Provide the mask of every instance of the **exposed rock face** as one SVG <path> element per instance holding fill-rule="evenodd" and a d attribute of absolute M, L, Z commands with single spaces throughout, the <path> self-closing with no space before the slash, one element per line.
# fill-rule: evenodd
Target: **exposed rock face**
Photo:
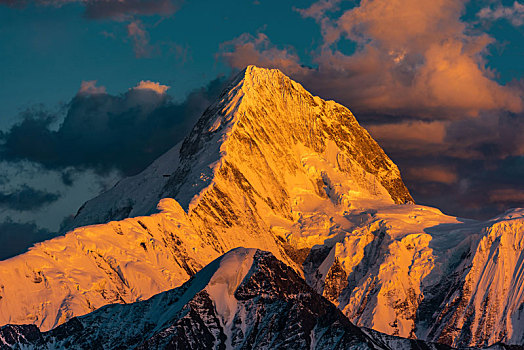
<path fill-rule="evenodd" d="M 74 225 L 104 223 L 78 228 L 62 237 L 38 244 L 26 253 L 0 263 L 0 323 L 35 324 L 45 331 L 110 303 L 132 303 L 179 286 L 207 264 L 232 248 L 248 246 L 269 251 L 301 275 L 316 292 L 328 298 L 355 324 L 393 335 L 441 341 L 454 346 L 492 344 L 499 341 L 514 344 L 523 343 L 522 312 L 524 300 L 522 273 L 522 250 L 524 210 L 517 210 L 487 222 L 460 219 L 444 215 L 437 209 L 411 204 L 412 200 L 400 177 L 398 169 L 345 107 L 313 96 L 278 71 L 248 67 L 204 114 L 188 137 L 137 176 L 123 180 L 111 190 L 89 202 L 79 211 Z M 158 202 L 160 213 L 105 223 L 111 220 L 151 213 Z"/>
<path fill-rule="evenodd" d="M 44 343 L 44 339 L 41 333 L 38 328 L 34 325 L 9 325 L 0 327 L 0 350 L 9 350 L 15 348 L 19 348 L 42 347 Z"/>

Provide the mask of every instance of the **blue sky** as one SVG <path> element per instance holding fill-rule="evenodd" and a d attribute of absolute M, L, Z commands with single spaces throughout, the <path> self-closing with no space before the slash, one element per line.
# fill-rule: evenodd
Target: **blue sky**
<path fill-rule="evenodd" d="M 524 206 L 524 112 L 524 6 L 522 1 L 388 0 L 255 1 L 103 0 L 0 0 L 0 243 L 20 240 L 5 256 L 16 253 L 34 241 L 54 235 L 67 217 L 74 214 L 81 204 L 126 175 L 134 174 L 180 139 L 233 73 L 248 64 L 279 68 L 317 95 L 346 104 L 399 166 L 416 202 L 437 206 L 449 214 L 485 219 L 510 207 Z M 135 88 L 141 81 L 169 87 L 166 94 Z M 114 127 L 114 117 L 129 121 L 135 128 Z M 121 136 L 127 133 L 144 142 L 132 142 Z M 118 147 L 107 142 L 107 138 L 119 141 Z M 136 128 L 146 130 L 135 135 Z M 163 127 L 150 127 L 153 122 Z"/>
<path fill-rule="evenodd" d="M 154 80 L 170 86 L 170 94 L 177 98 L 183 98 L 190 90 L 201 86 L 220 74 L 227 74 L 230 70 L 221 62 L 217 62 L 216 57 L 221 43 L 232 39 L 245 32 L 254 33 L 262 31 L 274 38 L 276 44 L 297 46 L 307 62 L 307 52 L 313 49 L 313 43 L 320 40 L 318 26 L 311 20 L 305 20 L 294 10 L 294 6 L 307 6 L 307 2 L 283 1 L 269 1 L 258 4 L 249 1 L 237 2 L 199 1 L 184 3 L 179 11 L 167 17 L 159 15 L 147 16 L 137 16 L 149 34 L 152 51 L 150 57 L 136 57 L 133 48 L 133 40 L 128 37 L 126 27 L 130 21 L 107 19 L 94 20 L 85 18 L 83 5 L 76 3 L 56 7 L 30 4 L 23 8 L 0 7 L 0 43 L 2 50 L 0 57 L 0 75 L 5 78 L 0 82 L 0 94 L 4 96 L 0 110 L 3 128 L 16 120 L 17 111 L 36 103 L 53 106 L 60 102 L 67 102 L 78 89 L 82 80 L 96 80 L 111 93 L 123 92 L 141 80 Z"/>
<path fill-rule="evenodd" d="M 229 73 L 229 67 L 217 58 L 222 43 L 233 39 L 244 33 L 256 34 L 261 32 L 267 35 L 274 45 L 284 47 L 292 46 L 304 64 L 313 65 L 311 54 L 323 43 L 319 26 L 312 18 L 304 18 L 295 9 L 308 8 L 312 1 L 278 1 L 198 1 L 181 3 L 179 10 L 167 16 L 160 14 L 149 16 L 134 15 L 131 19 L 88 19 L 85 15 L 85 6 L 75 0 L 60 6 L 44 6 L 29 2 L 22 7 L 0 6 L 0 46 L 2 50 L 0 57 L 0 93 L 2 98 L 0 127 L 5 128 L 17 121 L 19 111 L 36 104 L 44 104 L 50 108 L 68 102 L 84 80 L 96 80 L 111 93 L 121 93 L 142 80 L 153 80 L 170 86 L 169 94 L 181 100 L 190 90 L 201 86 L 218 75 Z M 497 80 L 504 83 L 521 76 L 524 69 L 523 27 L 514 25 L 503 19 L 479 24 L 477 15 L 484 6 L 497 6 L 497 2 L 485 1 L 468 2 L 462 17 L 471 24 L 471 29 L 484 31 L 496 39 L 486 56 L 487 66 L 497 71 Z M 136 57 L 133 48 L 133 40 L 127 34 L 126 26 L 133 20 L 140 20 L 148 34 L 152 52 L 149 57 Z M 342 40 L 337 44 L 342 52 L 351 53 L 355 45 L 349 40 Z M 341 8 L 353 8 L 358 2 L 342 2 Z M 513 1 L 502 1 L 500 5 L 511 6 Z"/>

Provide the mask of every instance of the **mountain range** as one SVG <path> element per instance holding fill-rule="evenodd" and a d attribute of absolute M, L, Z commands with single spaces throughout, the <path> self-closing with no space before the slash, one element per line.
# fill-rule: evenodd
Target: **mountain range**
<path fill-rule="evenodd" d="M 104 348 L 141 347 L 208 348 L 292 347 L 290 341 L 298 348 L 407 348 L 415 346 L 435 348 L 524 344 L 524 209 L 513 209 L 490 220 L 479 221 L 447 216 L 435 208 L 415 204 L 402 180 L 399 170 L 345 106 L 313 96 L 279 71 L 250 66 L 240 73 L 214 104 L 207 109 L 186 138 L 136 176 L 121 180 L 115 187 L 82 205 L 65 235 L 36 245 L 26 253 L 0 262 L 0 323 L 2 344 L 38 344 L 42 346 Z M 220 266 L 226 261 L 236 262 L 225 269 Z"/>

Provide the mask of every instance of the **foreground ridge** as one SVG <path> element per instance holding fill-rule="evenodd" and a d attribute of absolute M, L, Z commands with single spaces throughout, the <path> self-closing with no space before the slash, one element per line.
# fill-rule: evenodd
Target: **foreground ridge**
<path fill-rule="evenodd" d="M 250 66 L 240 74 L 198 121 L 190 135 L 137 176 L 123 180 L 111 190 L 88 202 L 79 210 L 74 225 L 100 224 L 76 228 L 64 236 L 35 245 L 25 254 L 0 262 L 0 324 L 34 324 L 47 331 L 71 319 L 113 303 L 133 303 L 179 286 L 212 261 L 233 248 L 249 246 L 268 251 L 304 278 L 310 287 L 330 301 L 356 325 L 392 335 L 442 342 L 452 346 L 484 346 L 496 343 L 523 344 L 524 283 L 523 279 L 524 209 L 514 210 L 485 222 L 450 217 L 433 208 L 413 204 L 397 168 L 344 106 L 313 96 L 280 72 Z M 153 213 L 157 205 L 161 213 Z"/>

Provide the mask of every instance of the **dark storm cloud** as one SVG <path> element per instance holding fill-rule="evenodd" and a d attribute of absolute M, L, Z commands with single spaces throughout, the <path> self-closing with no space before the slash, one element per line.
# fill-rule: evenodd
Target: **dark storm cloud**
<path fill-rule="evenodd" d="M 125 176 L 135 174 L 143 169 L 160 155 L 182 140 L 202 112 L 217 98 L 225 83 L 225 79 L 218 78 L 205 87 L 194 91 L 182 102 L 175 104 L 165 92 L 166 87 L 152 82 L 142 82 L 136 87 L 121 95 L 116 96 L 105 93 L 103 89 L 95 86 L 93 82 L 83 83 L 80 91 L 69 103 L 66 116 L 61 125 L 56 129 L 52 129 L 52 123 L 56 121 L 55 117 L 44 112 L 36 110 L 26 112 L 23 120 L 1 135 L 0 157 L 8 161 L 26 160 L 38 163 L 48 169 L 66 170 L 72 167 L 80 170 L 89 168 L 103 174 L 115 169 L 121 171 Z M 65 175 L 66 182 L 70 182 L 71 172 Z"/>
<path fill-rule="evenodd" d="M 4 222 L 0 222 L 0 261 L 22 253 L 35 243 L 41 241 L 52 238 L 56 236 L 46 230 L 38 227 L 33 223 L 20 223 L 14 222 L 8 218 Z"/>
<path fill-rule="evenodd" d="M 17 211 L 25 211 L 38 209 L 58 200 L 60 195 L 56 193 L 52 193 L 32 188 L 24 184 L 21 188 L 8 192 L 0 192 L 0 207 Z"/>
<path fill-rule="evenodd" d="M 451 123 L 447 128 L 447 133 L 445 142 L 460 145 L 467 153 L 461 155 L 458 149 L 455 156 L 465 158 L 496 159 L 502 159 L 506 157 L 524 155 L 524 139 L 522 136 L 524 133 L 524 113 L 517 113 L 519 114 L 499 112 L 500 113 L 487 112 L 482 114 L 477 118 L 470 118 L 461 120 Z"/>
<path fill-rule="evenodd" d="M 23 7 L 29 4 L 34 4 L 42 6 L 52 6 L 59 7 L 71 3 L 78 3 L 85 6 L 85 16 L 90 19 L 106 19 L 123 20 L 138 15 L 144 15 L 148 16 L 153 15 L 169 16 L 176 12 L 180 7 L 184 0 L 0 0 L 0 4 L 12 7 Z"/>

